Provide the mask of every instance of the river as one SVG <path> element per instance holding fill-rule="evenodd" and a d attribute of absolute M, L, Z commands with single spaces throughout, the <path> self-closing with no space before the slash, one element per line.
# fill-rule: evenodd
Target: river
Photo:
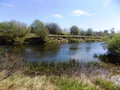
<path fill-rule="evenodd" d="M 13 51 L 17 52 L 22 53 L 22 54 L 25 58 L 26 60 L 31 61 L 66 61 L 71 59 L 75 59 L 79 61 L 86 62 L 95 61 L 99 61 L 98 56 L 101 54 L 105 54 L 107 51 L 108 50 L 103 47 L 104 46 L 102 42 L 94 42 L 90 43 L 91 42 L 87 43 L 81 43 L 65 44 L 58 44 L 60 45 L 53 44 L 44 46 L 36 45 L 19 46 L 1 46 L 0 48 L 11 51 L 11 52 Z"/>

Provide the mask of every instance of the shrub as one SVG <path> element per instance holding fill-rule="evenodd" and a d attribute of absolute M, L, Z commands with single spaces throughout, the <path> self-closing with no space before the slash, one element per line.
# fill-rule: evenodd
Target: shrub
<path fill-rule="evenodd" d="M 118 34 L 112 37 L 108 40 L 108 55 L 109 55 L 111 60 L 113 60 L 113 59 L 115 60 L 111 62 L 119 63 L 120 65 L 120 34 Z"/>

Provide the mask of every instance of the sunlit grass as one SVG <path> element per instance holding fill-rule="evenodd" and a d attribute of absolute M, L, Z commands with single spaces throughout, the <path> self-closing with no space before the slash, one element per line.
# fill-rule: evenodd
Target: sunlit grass
<path fill-rule="evenodd" d="M 95 84 L 100 86 L 103 90 L 120 90 L 120 86 L 115 85 L 114 83 L 109 81 L 98 78 L 98 79 L 95 80 Z"/>
<path fill-rule="evenodd" d="M 0 61 L 0 90 L 119 90 L 119 86 L 117 86 L 114 82 L 110 82 L 106 81 L 110 78 L 111 72 L 109 72 L 111 67 L 102 63 L 98 62 L 87 62 L 89 63 L 78 62 L 78 61 L 73 59 L 68 61 L 58 62 L 25 62 L 21 55 L 15 54 L 6 53 L 2 55 L 1 54 Z M 104 79 L 103 77 L 104 75 Z M 101 79 L 102 77 L 102 81 Z"/>
<path fill-rule="evenodd" d="M 11 76 L 8 78 L 0 82 L 0 90 L 54 90 L 54 87 L 52 83 L 50 83 L 46 76 L 40 76 L 32 77 L 26 76 L 22 74 L 16 74 L 18 75 Z"/>

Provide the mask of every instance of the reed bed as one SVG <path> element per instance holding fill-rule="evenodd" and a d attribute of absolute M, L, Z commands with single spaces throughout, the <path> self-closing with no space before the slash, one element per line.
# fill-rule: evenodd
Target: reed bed
<path fill-rule="evenodd" d="M 85 62 L 80 62 L 74 59 L 66 61 L 60 62 L 29 62 L 25 61 L 22 55 L 12 53 L 4 53 L 6 54 L 1 54 L 0 59 L 0 90 L 120 90 L 120 85 L 119 80 L 117 84 L 114 82 L 117 82 L 112 79 L 111 81 L 111 77 L 116 75 L 113 75 L 113 72 L 109 72 L 111 71 L 111 69 L 109 65 L 106 65 L 101 62 L 91 62 L 83 63 Z M 117 73 L 118 77 L 120 74 L 120 73 Z"/>

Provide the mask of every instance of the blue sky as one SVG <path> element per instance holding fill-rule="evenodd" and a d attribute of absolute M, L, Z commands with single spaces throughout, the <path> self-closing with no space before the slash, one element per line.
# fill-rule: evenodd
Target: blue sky
<path fill-rule="evenodd" d="M 57 23 L 60 27 L 64 28 L 68 28 L 72 26 L 72 25 L 76 25 L 80 27 L 81 28 L 86 29 L 90 27 L 91 28 L 96 31 L 103 30 L 107 29 L 108 30 L 114 27 L 116 31 L 120 31 L 120 1 L 118 0 L 0 0 L 0 22 L 3 21 L 7 21 L 15 19 L 16 20 L 27 23 L 28 25 L 32 23 L 34 19 L 39 19 L 45 23 L 49 22 L 53 22 Z"/>

